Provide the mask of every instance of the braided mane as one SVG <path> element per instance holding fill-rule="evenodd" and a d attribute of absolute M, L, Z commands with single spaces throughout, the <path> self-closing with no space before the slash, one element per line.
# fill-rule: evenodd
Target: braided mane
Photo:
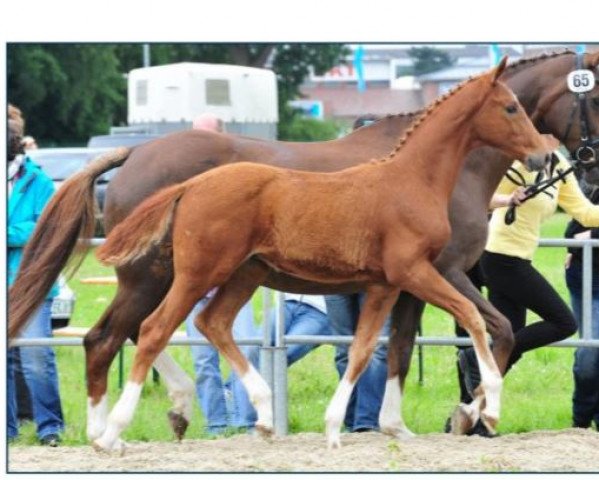
<path fill-rule="evenodd" d="M 468 78 L 457 85 L 431 103 L 423 110 L 414 113 L 421 114 L 410 126 L 404 133 L 392 151 L 387 156 L 372 160 L 377 163 L 388 161 L 392 159 L 406 142 L 409 137 L 439 106 L 462 89 L 468 84 L 480 78 L 483 74 L 479 74 Z"/>
<path fill-rule="evenodd" d="M 391 160 L 406 142 L 409 137 L 422 123 L 439 105 L 462 89 L 465 85 L 479 78 L 483 74 L 480 74 L 470 77 L 457 85 L 443 95 L 439 97 L 424 109 L 413 112 L 405 112 L 386 116 L 385 118 L 404 117 L 420 115 L 411 125 L 398 142 L 392 151 L 387 155 L 378 159 L 373 159 L 371 162 L 377 163 Z M 518 69 L 524 65 L 529 66 L 529 65 L 540 61 L 565 55 L 570 55 L 576 53 L 571 50 L 567 49 L 563 51 L 547 53 L 542 53 L 533 57 L 522 58 L 506 66 L 504 73 Z"/>
<path fill-rule="evenodd" d="M 522 58 L 506 66 L 504 73 L 510 71 L 514 70 L 524 65 L 528 66 L 529 64 L 538 62 L 539 61 L 557 57 L 569 54 L 576 54 L 571 50 L 565 49 L 562 51 L 547 53 L 542 53 L 536 56 L 532 57 Z"/>

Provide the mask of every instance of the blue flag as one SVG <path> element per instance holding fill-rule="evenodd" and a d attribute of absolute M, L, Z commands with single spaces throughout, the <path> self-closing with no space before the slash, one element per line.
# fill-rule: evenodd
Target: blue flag
<path fill-rule="evenodd" d="M 353 61 L 354 67 L 356 71 L 357 81 L 357 87 L 359 92 L 365 91 L 366 87 L 364 78 L 363 57 L 364 53 L 364 49 L 362 45 L 358 45 L 354 53 L 354 57 Z"/>
<path fill-rule="evenodd" d="M 498 44 L 491 44 L 489 47 L 489 55 L 491 63 L 491 66 L 496 66 L 499 62 L 501 59 L 501 52 L 500 48 Z"/>

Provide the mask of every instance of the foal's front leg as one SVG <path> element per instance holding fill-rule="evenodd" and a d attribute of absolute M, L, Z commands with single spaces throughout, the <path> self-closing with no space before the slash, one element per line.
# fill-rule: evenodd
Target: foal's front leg
<path fill-rule="evenodd" d="M 327 441 L 329 448 L 340 448 L 340 431 L 342 423 L 352 391 L 359 377 L 366 367 L 372 355 L 384 321 L 399 293 L 399 289 L 395 287 L 379 285 L 372 285 L 366 289 L 366 298 L 361 310 L 356 331 L 349 352 L 349 360 L 347 368 L 326 411 L 325 417 Z"/>
<path fill-rule="evenodd" d="M 500 409 L 500 397 L 502 386 L 502 377 L 485 337 L 485 324 L 475 305 L 454 288 L 447 280 L 440 275 L 433 265 L 427 262 L 421 262 L 413 268 L 407 288 L 415 295 L 427 302 L 442 308 L 454 316 L 458 322 L 469 334 L 472 339 L 481 374 L 482 380 L 471 408 L 477 413 L 483 402 L 483 396 L 486 403 L 481 413 L 481 419 L 491 433 L 495 433 L 495 427 L 499 419 Z"/>

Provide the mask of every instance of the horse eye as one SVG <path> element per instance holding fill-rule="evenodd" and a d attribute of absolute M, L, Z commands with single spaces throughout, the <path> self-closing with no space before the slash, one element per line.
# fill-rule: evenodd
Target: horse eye
<path fill-rule="evenodd" d="M 594 97 L 592 100 L 592 105 L 595 107 L 599 108 L 599 97 Z"/>
<path fill-rule="evenodd" d="M 518 109 L 517 105 L 515 104 L 509 104 L 505 109 L 508 114 L 513 114 L 517 113 Z"/>

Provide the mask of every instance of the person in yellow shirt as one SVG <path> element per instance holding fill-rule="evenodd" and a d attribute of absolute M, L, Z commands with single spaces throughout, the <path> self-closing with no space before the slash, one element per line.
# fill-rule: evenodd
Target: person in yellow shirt
<path fill-rule="evenodd" d="M 515 338 L 515 345 L 508 363 L 508 371 L 526 352 L 569 337 L 576 332 L 577 323 L 571 310 L 553 287 L 531 264 L 540 236 L 541 223 L 555 212 L 558 205 L 581 224 L 587 227 L 599 227 L 599 205 L 594 205 L 584 196 L 572 171 L 561 181 L 553 184 L 549 189 L 522 203 L 524 189 L 508 177 L 503 178 L 489 206 L 494 208 L 489 225 L 489 236 L 480 263 L 491 303 L 510 320 Z M 480 382 L 480 376 L 473 348 L 466 348 L 459 352 L 458 361 L 465 385 L 470 395 Z M 536 173 L 527 171 L 518 161 L 512 166 L 529 185 L 535 183 Z M 555 168 L 556 172 L 567 170 L 571 165 L 560 152 L 555 151 L 559 160 Z M 518 205 L 515 221 L 508 225 L 505 220 L 506 212 L 511 205 Z M 526 313 L 529 309 L 541 317 L 539 321 L 526 326 Z"/>

